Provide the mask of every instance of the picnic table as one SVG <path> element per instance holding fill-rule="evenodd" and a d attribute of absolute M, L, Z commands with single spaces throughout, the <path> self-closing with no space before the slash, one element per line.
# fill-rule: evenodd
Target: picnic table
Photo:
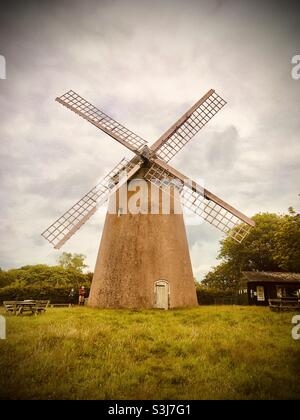
<path fill-rule="evenodd" d="M 271 310 L 276 311 L 289 311 L 300 310 L 300 300 L 297 298 L 279 298 L 277 299 L 269 299 L 269 306 Z"/>
<path fill-rule="evenodd" d="M 9 314 L 18 315 L 16 316 L 21 315 L 26 312 L 31 312 L 31 314 L 37 315 L 45 311 L 49 305 L 50 301 L 46 300 L 25 300 L 23 301 L 4 301 L 3 304 L 6 310 Z"/>

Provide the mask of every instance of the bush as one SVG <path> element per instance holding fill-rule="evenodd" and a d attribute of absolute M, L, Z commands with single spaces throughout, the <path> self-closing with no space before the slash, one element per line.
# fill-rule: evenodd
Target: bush
<path fill-rule="evenodd" d="M 244 295 L 240 295 L 236 292 L 231 290 L 226 290 L 209 288 L 198 285 L 196 288 L 198 303 L 201 305 L 227 304 L 239 304 L 239 305 L 248 303 L 247 298 L 248 297 Z"/>
<path fill-rule="evenodd" d="M 71 288 L 75 289 L 75 295 L 74 300 L 78 299 L 78 291 L 80 286 L 85 286 L 88 295 L 93 273 L 84 274 L 73 269 L 68 269 L 58 266 L 35 265 L 33 266 L 25 266 L 18 269 L 12 269 L 5 272 L 1 272 L 2 279 L 6 279 L 0 285 L 0 302 L 7 300 L 42 299 L 49 300 L 53 303 L 64 303 L 68 302 Z"/>
<path fill-rule="evenodd" d="M 16 269 L 11 269 L 6 272 L 10 280 L 10 284 L 13 284 L 18 281 L 25 285 L 42 285 L 48 284 L 58 286 L 68 286 L 78 288 L 88 280 L 88 274 L 84 274 L 73 269 L 66 269 L 62 267 L 58 266 L 36 265 L 31 266 L 26 266 Z"/>
<path fill-rule="evenodd" d="M 3 287 L 4 287 L 10 284 L 14 281 L 14 279 L 7 271 L 3 271 L 0 267 L 0 288 Z"/>
<path fill-rule="evenodd" d="M 11 285 L 0 289 L 0 303 L 7 300 L 23 300 L 28 299 L 39 300 L 49 300 L 53 303 L 64 303 L 69 302 L 70 287 L 48 286 L 43 287 L 37 286 L 30 286 L 20 287 Z M 77 290 L 74 299 L 75 302 L 78 302 L 78 292 Z M 89 292 L 89 288 L 86 288 L 86 297 L 88 297 Z"/>

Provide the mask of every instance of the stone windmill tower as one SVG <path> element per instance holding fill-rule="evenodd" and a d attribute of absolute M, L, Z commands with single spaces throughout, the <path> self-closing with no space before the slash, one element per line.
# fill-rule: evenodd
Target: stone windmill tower
<path fill-rule="evenodd" d="M 41 234 L 58 249 L 94 214 L 97 208 L 109 199 L 109 205 L 104 227 L 89 298 L 89 306 L 109 308 L 166 308 L 196 306 L 197 302 L 188 245 L 180 202 L 195 213 L 219 229 L 241 242 L 254 224 L 252 220 L 172 167 L 168 163 L 185 145 L 226 103 L 214 90 L 210 90 L 149 148 L 143 139 L 114 120 L 71 90 L 55 100 L 91 123 L 132 151 L 134 155 L 131 160 L 124 159 L 115 167 L 93 188 L 80 200 Z"/>

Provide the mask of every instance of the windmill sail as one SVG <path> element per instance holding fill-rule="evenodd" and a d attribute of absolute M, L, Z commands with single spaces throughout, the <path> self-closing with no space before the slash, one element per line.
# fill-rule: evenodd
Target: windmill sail
<path fill-rule="evenodd" d="M 166 163 L 196 134 L 202 129 L 226 103 L 214 90 L 210 90 L 195 104 L 152 145 L 150 149 L 146 145 L 146 141 L 117 122 L 71 90 L 56 100 L 109 135 L 135 153 L 134 157 L 129 161 L 124 159 L 101 181 L 80 200 L 41 234 L 56 248 L 60 248 L 95 212 L 98 206 L 104 203 L 112 193 L 116 191 L 126 180 L 125 176 L 122 181 L 116 182 L 121 171 L 126 172 L 127 179 L 131 177 L 143 166 L 148 169 L 144 178 L 161 187 L 165 186 L 175 181 L 180 184 L 181 195 L 185 206 L 222 231 L 230 235 L 240 243 L 255 224 L 252 220 L 218 197 L 186 177 Z"/>
<path fill-rule="evenodd" d="M 205 95 L 177 121 L 150 147 L 155 152 L 157 156 L 167 162 L 177 154 L 214 116 L 226 103 L 214 90 L 211 90 Z"/>
<path fill-rule="evenodd" d="M 146 179 L 155 185 L 163 189 L 172 185 L 176 184 L 179 188 L 181 199 L 183 205 L 208 222 L 240 243 L 247 236 L 250 230 L 255 224 L 252 220 L 227 203 L 198 184 L 157 158 L 145 175 Z"/>
<path fill-rule="evenodd" d="M 57 101 L 74 112 L 94 125 L 132 151 L 135 152 L 141 149 L 147 142 L 143 139 L 101 111 L 72 90 L 71 90 L 60 97 L 56 98 Z"/>
<path fill-rule="evenodd" d="M 42 236 L 52 244 L 53 244 L 55 249 L 59 249 L 96 211 L 98 207 L 102 205 L 118 188 L 140 169 L 141 163 L 133 163 L 124 158 L 94 187 L 41 234 Z M 120 173 L 127 175 L 116 183 L 115 181 Z"/>

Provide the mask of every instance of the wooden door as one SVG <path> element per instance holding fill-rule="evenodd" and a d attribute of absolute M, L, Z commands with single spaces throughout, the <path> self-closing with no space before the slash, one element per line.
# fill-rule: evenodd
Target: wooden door
<path fill-rule="evenodd" d="M 157 308 L 164 309 L 168 309 L 169 307 L 169 287 L 168 282 L 164 281 L 157 281 L 155 284 L 155 307 Z"/>

